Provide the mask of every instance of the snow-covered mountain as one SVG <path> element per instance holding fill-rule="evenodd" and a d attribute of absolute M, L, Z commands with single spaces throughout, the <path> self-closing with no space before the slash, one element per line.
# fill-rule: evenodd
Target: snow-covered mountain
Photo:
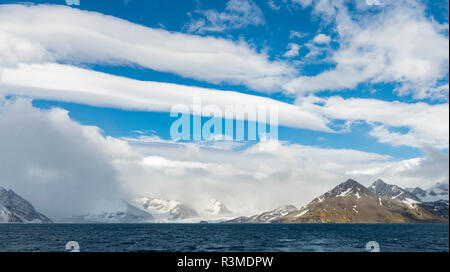
<path fill-rule="evenodd" d="M 422 207 L 420 203 L 411 203 L 394 198 L 388 198 L 379 195 L 360 184 L 354 180 L 350 179 L 311 201 L 308 205 L 290 213 L 272 222 L 279 223 L 401 223 L 424 222 L 447 222 L 447 220 L 431 211 L 431 209 Z"/>
<path fill-rule="evenodd" d="M 139 207 L 149 212 L 154 216 L 156 221 L 165 221 L 182 220 L 192 218 L 198 218 L 199 216 L 197 212 L 191 207 L 176 200 L 169 200 L 161 198 L 143 197 L 136 198 L 133 202 Z"/>
<path fill-rule="evenodd" d="M 214 222 L 229 219 L 232 213 L 223 203 L 217 200 L 213 200 L 209 202 L 204 203 L 198 207 L 194 208 L 187 204 L 177 200 L 171 200 L 162 198 L 146 197 L 138 197 L 132 201 L 133 204 L 151 213 L 155 218 L 155 222 L 194 222 L 207 221 Z"/>
<path fill-rule="evenodd" d="M 423 189 L 419 187 L 411 188 L 405 188 L 405 190 L 416 196 L 423 202 L 432 202 L 440 200 L 449 200 L 449 183 L 441 182 L 443 183 L 438 183 L 431 187 L 426 190 L 423 190 Z"/>
<path fill-rule="evenodd" d="M 403 189 L 397 185 L 387 184 L 383 181 L 380 179 L 376 180 L 371 186 L 368 187 L 369 190 L 375 193 L 380 196 L 401 201 L 407 204 L 412 204 L 421 202 L 421 199 L 419 198 L 415 195 L 408 191 Z"/>
<path fill-rule="evenodd" d="M 114 202 L 107 207 L 103 207 L 92 212 L 81 215 L 75 216 L 71 218 L 66 220 L 62 220 L 62 222 L 75 223 L 144 223 L 153 222 L 154 218 L 150 213 L 142 209 L 136 207 L 124 201 L 118 201 Z"/>
<path fill-rule="evenodd" d="M 32 205 L 26 200 L 11 190 L 7 190 L 0 186 L 0 223 L 53 223 L 50 219 L 44 215 L 36 211 Z"/>
<path fill-rule="evenodd" d="M 278 220 L 284 216 L 285 216 L 291 212 L 297 210 L 295 206 L 290 205 L 287 205 L 280 207 L 271 211 L 265 212 L 264 213 L 248 217 L 239 217 L 225 222 L 228 223 L 271 223 L 274 221 Z"/>
<path fill-rule="evenodd" d="M 380 180 L 376 180 L 368 189 L 381 196 L 401 201 L 407 204 L 419 206 L 420 207 L 443 218 L 448 220 L 449 209 L 448 190 L 448 184 L 444 183 L 439 183 L 425 191 L 419 187 L 402 189 L 399 186 L 387 184 Z"/>

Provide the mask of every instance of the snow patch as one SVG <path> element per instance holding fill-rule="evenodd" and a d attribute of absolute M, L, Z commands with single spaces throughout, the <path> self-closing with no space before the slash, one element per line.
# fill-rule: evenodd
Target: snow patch
<path fill-rule="evenodd" d="M 348 188 L 348 189 L 336 196 L 339 197 L 343 197 L 348 195 L 352 190 L 352 188 Z"/>
<path fill-rule="evenodd" d="M 300 217 L 304 215 L 308 212 L 310 211 L 308 210 L 304 210 L 306 211 L 303 211 L 297 215 L 296 216 L 296 217 Z"/>
<path fill-rule="evenodd" d="M 410 208 L 414 208 L 415 206 L 415 204 L 419 203 L 419 202 L 409 198 L 407 198 L 402 201 L 402 202 L 410 206 Z"/>

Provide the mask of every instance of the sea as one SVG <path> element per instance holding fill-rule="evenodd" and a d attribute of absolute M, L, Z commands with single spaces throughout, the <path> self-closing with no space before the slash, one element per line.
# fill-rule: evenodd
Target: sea
<path fill-rule="evenodd" d="M 449 224 L 444 224 L 0 224 L 0 252 L 60 252 L 77 250 L 87 252 L 360 252 L 376 250 L 382 252 L 449 252 Z"/>

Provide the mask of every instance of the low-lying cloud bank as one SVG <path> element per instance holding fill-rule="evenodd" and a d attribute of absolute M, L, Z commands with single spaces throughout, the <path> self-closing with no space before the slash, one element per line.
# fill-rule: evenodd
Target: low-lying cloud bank
<path fill-rule="evenodd" d="M 60 217 L 70 214 L 86 212 L 101 198 L 114 198 L 121 197 L 117 176 L 117 172 L 111 164 L 111 159 L 129 148 L 127 144 L 101 136 L 99 128 L 83 126 L 71 120 L 67 112 L 61 109 L 53 109 L 49 111 L 43 111 L 32 107 L 30 101 L 19 99 L 15 101 L 2 99 L 0 103 L 0 182 L 4 187 L 13 189 L 30 201 L 45 213 L 53 217 Z"/>

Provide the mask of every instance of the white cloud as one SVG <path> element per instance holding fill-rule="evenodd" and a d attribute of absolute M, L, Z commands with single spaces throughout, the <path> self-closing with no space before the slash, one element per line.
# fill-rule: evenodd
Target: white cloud
<path fill-rule="evenodd" d="M 366 82 L 376 83 L 385 82 L 395 82 L 401 84 L 400 94 L 412 93 L 418 100 L 429 96 L 428 90 L 435 88 L 438 81 L 448 75 L 449 47 L 449 41 L 445 33 L 446 27 L 426 17 L 424 8 L 414 2 L 408 3 L 397 1 L 385 5 L 380 13 L 368 13 L 364 16 L 359 16 L 358 20 L 353 19 L 341 1 L 330 3 L 321 0 L 314 2 L 314 8 L 321 14 L 325 16 L 334 15 L 340 48 L 331 55 L 331 60 L 336 64 L 335 68 L 310 77 L 306 76 L 300 77 L 284 85 L 285 89 L 293 93 L 301 94 L 326 90 L 355 89 L 359 83 Z"/>
<path fill-rule="evenodd" d="M 436 148 L 445 149 L 449 147 L 449 104 L 441 104 L 431 105 L 424 103 L 416 103 L 412 104 L 397 102 L 391 102 L 374 99 L 365 99 L 357 98 L 345 99 L 336 96 L 327 98 L 310 97 L 300 99 L 296 102 L 301 108 L 315 112 L 333 120 L 364 121 L 374 126 L 371 135 L 379 139 L 380 142 L 391 144 L 395 146 L 403 145 L 415 147 L 422 147 L 425 145 L 431 145 Z M 406 128 L 410 131 L 406 134 L 402 134 L 397 132 L 390 132 L 386 127 Z"/>
<path fill-rule="evenodd" d="M 410 84 L 404 84 L 400 87 L 395 90 L 400 96 L 405 96 L 411 94 L 417 99 L 424 99 L 428 98 L 435 101 L 444 101 L 448 100 L 449 94 L 449 83 L 441 85 L 437 85 L 434 87 L 425 87 L 417 89 L 415 89 L 415 87 Z"/>
<path fill-rule="evenodd" d="M 297 44 L 293 43 L 289 43 L 288 47 L 288 51 L 282 56 L 290 58 L 292 57 L 295 57 L 299 55 L 300 46 Z"/>
<path fill-rule="evenodd" d="M 312 6 L 312 10 L 313 14 L 315 14 L 323 16 L 323 19 L 329 19 L 335 16 L 336 11 L 336 7 L 341 6 L 343 1 L 335 0 L 292 0 L 293 3 L 297 3 L 301 5 L 303 8 L 307 8 Z"/>
<path fill-rule="evenodd" d="M 272 0 L 268 0 L 267 3 L 268 6 L 273 10 L 280 10 L 281 8 L 281 6 L 280 5 L 275 2 L 277 1 Z"/>
<path fill-rule="evenodd" d="M 389 144 L 393 146 L 407 146 L 419 148 L 423 148 L 425 146 L 430 145 L 438 147 L 442 149 L 448 148 L 448 137 L 446 142 L 445 138 L 441 141 L 437 141 L 433 135 L 420 135 L 415 131 L 411 131 L 407 133 L 402 133 L 389 131 L 389 129 L 382 125 L 380 126 L 374 126 L 368 135 L 370 135 L 378 139 L 379 142 Z"/>
<path fill-rule="evenodd" d="M 224 111 L 226 105 L 235 106 L 233 105 L 264 107 L 268 110 L 272 107 L 278 109 L 279 125 L 331 132 L 332 130 L 327 127 L 327 120 L 318 115 L 302 109 L 294 105 L 267 98 L 230 91 L 225 91 L 165 83 L 140 81 L 61 64 L 48 63 L 46 64 L 22 64 L 15 68 L 5 68 L 0 75 L 0 93 L 7 95 L 19 95 L 45 99 L 75 102 L 89 105 L 152 111 L 169 112 L 173 106 L 184 105 L 192 109 L 193 98 L 200 98 L 203 105 L 217 105 Z"/>
<path fill-rule="evenodd" d="M 309 50 L 308 54 L 305 55 L 302 59 L 302 61 L 306 63 L 323 62 L 329 62 L 329 56 L 330 52 L 332 52 L 331 48 L 327 46 L 319 45 L 313 42 L 307 42 L 304 46 Z"/>
<path fill-rule="evenodd" d="M 297 31 L 291 30 L 290 33 L 289 39 L 291 40 L 295 38 L 301 39 L 302 38 L 308 35 L 308 34 Z"/>
<path fill-rule="evenodd" d="M 66 0 L 66 4 L 72 6 L 70 5 L 74 5 L 79 6 L 80 4 L 80 0 Z"/>
<path fill-rule="evenodd" d="M 316 35 L 313 40 L 313 42 L 317 44 L 321 44 L 321 45 L 330 43 L 331 39 L 330 37 L 324 34 L 320 33 L 321 34 Z"/>
<path fill-rule="evenodd" d="M 53 218 L 59 218 L 89 211 L 96 202 L 102 198 L 119 199 L 123 197 L 122 191 L 112 161 L 118 158 L 132 157 L 133 155 L 127 143 L 113 138 L 101 136 L 99 129 L 95 127 L 82 126 L 70 119 L 67 112 L 61 109 L 54 109 L 47 111 L 42 111 L 32 107 L 30 101 L 20 99 L 14 102 L 0 99 L 0 173 L 0 186 L 12 189 L 33 203 L 39 210 Z"/>
<path fill-rule="evenodd" d="M 374 5 L 380 5 L 380 0 L 366 0 L 367 5 L 371 5 L 369 6 Z"/>
<path fill-rule="evenodd" d="M 225 82 L 245 85 L 256 90 L 271 92 L 279 90 L 279 86 L 295 71 L 285 63 L 269 60 L 267 55 L 256 52 L 243 42 L 234 42 L 219 38 L 198 36 L 171 32 L 160 29 L 154 29 L 135 24 L 113 17 L 93 12 L 83 11 L 66 6 L 46 5 L 0 5 L 0 65 L 15 65 L 19 62 L 35 63 L 48 61 L 81 64 L 136 65 L 162 72 L 169 72 L 185 77 L 215 83 Z"/>
<path fill-rule="evenodd" d="M 193 19 L 187 27 L 187 31 L 192 32 L 204 33 L 209 32 L 222 32 L 229 29 L 236 29 L 246 27 L 250 25 L 259 26 L 265 23 L 263 12 L 253 0 L 229 0 L 227 3 L 224 11 L 220 12 L 211 9 L 207 10 L 199 10 L 194 13 L 199 14 L 201 18 Z"/>
<path fill-rule="evenodd" d="M 202 105 L 216 105 L 223 108 L 227 105 L 263 105 L 267 108 L 273 106 L 278 108 L 279 125 L 321 131 L 334 132 L 329 127 L 332 120 L 343 120 L 351 122 L 364 121 L 369 123 L 376 127 L 383 125 L 382 129 L 375 129 L 370 133 L 381 142 L 391 144 L 395 146 L 402 145 L 417 147 L 428 144 L 440 149 L 448 148 L 449 134 L 448 118 L 449 110 L 448 104 L 429 105 L 424 103 L 409 104 L 405 103 L 384 101 L 375 99 L 344 99 L 340 97 L 321 98 L 313 97 L 298 99 L 297 104 L 293 105 L 270 99 L 236 92 L 208 89 L 165 83 L 139 81 L 60 64 L 35 64 L 31 65 L 21 65 L 17 68 L 4 69 L 0 77 L 0 93 L 7 95 L 19 95 L 37 98 L 76 102 L 90 105 L 153 111 L 169 112 L 172 106 L 180 105 L 192 106 L 194 96 L 202 99 Z M 389 131 L 390 127 L 409 128 L 408 134 L 393 134 Z"/>
<path fill-rule="evenodd" d="M 424 157 L 404 160 L 395 162 L 383 163 L 373 166 L 366 167 L 359 169 L 355 169 L 346 173 L 358 179 L 367 180 L 374 180 L 375 178 L 382 177 L 386 182 L 398 185 L 402 187 L 414 187 L 418 186 L 425 190 L 439 182 L 448 183 L 449 181 L 449 156 L 431 148 L 425 146 L 424 151 Z"/>

